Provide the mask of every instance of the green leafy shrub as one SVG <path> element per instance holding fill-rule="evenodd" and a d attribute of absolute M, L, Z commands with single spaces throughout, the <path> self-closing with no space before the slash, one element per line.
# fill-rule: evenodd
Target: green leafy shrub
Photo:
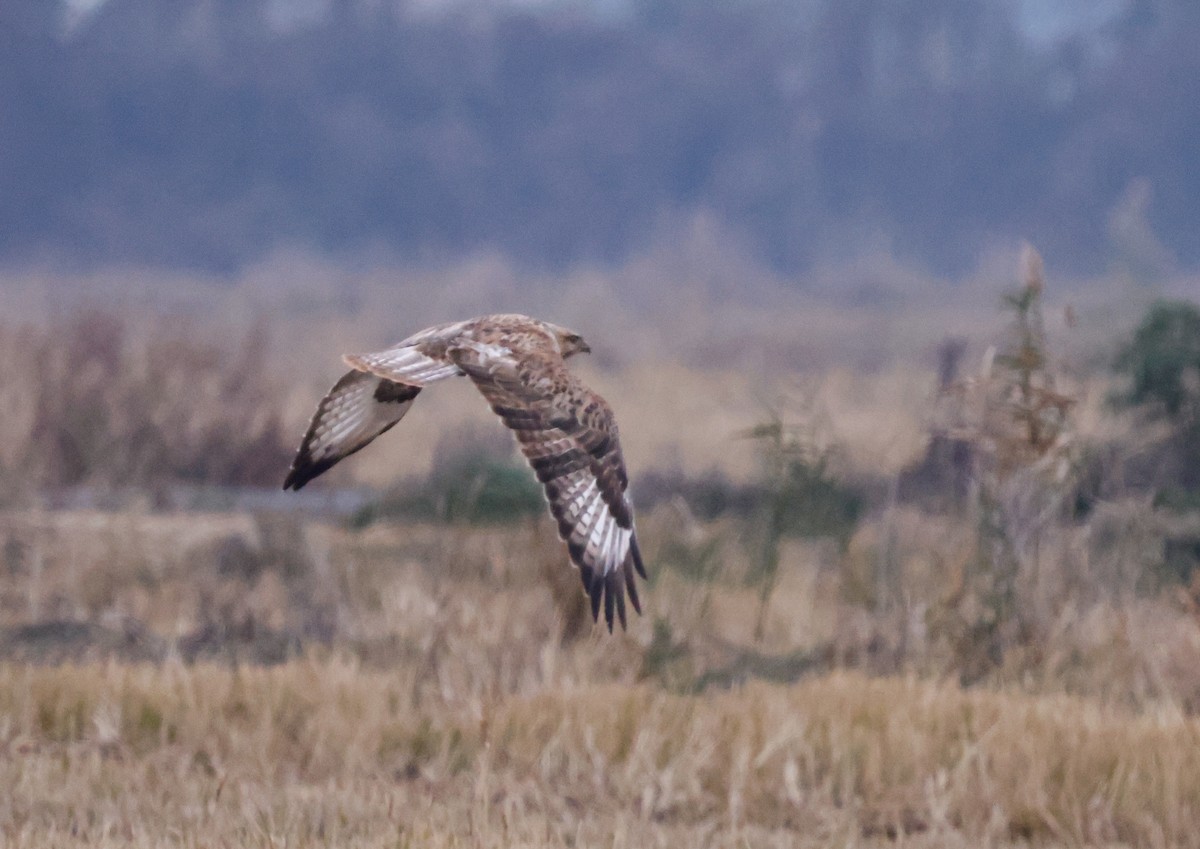
<path fill-rule="evenodd" d="M 1136 329 L 1132 339 L 1121 352 L 1116 363 L 1117 370 L 1129 376 L 1131 384 L 1128 394 L 1121 400 L 1135 405 L 1146 404 L 1156 405 L 1171 419 L 1195 419 L 1200 405 L 1200 307 L 1190 302 L 1162 300 L 1152 305 Z"/>
<path fill-rule="evenodd" d="M 1151 306 L 1117 359 L 1115 368 L 1131 380 L 1127 393 L 1117 398 L 1118 403 L 1144 407 L 1153 415 L 1169 422 L 1174 433 L 1165 447 L 1168 462 L 1162 464 L 1171 470 L 1159 484 L 1157 501 L 1162 505 L 1181 510 L 1194 509 L 1200 504 L 1200 307 L 1190 302 L 1163 300 Z"/>
<path fill-rule="evenodd" d="M 439 465 L 423 483 L 407 483 L 395 488 L 354 516 L 351 523 L 361 528 L 380 518 L 395 517 L 473 524 L 499 524 L 542 513 L 546 508 L 540 485 L 528 467 L 518 462 L 481 453 L 462 455 L 456 462 Z"/>
<path fill-rule="evenodd" d="M 444 521 L 464 521 L 474 523 L 501 523 L 525 516 L 541 514 L 546 508 L 541 488 L 530 469 L 517 461 L 507 461 L 485 456 L 466 457 L 459 468 L 430 481 L 430 486 L 424 495 L 436 516 Z"/>
<path fill-rule="evenodd" d="M 839 481 L 832 475 L 831 464 L 835 450 L 815 434 L 810 423 L 790 424 L 773 412 L 770 419 L 746 432 L 745 436 L 758 442 L 762 473 L 755 512 L 768 523 L 770 537 L 833 537 L 845 543 L 853 531 L 863 511 L 864 501 L 862 494 Z"/>
<path fill-rule="evenodd" d="M 756 638 L 761 639 L 764 633 L 767 611 L 778 575 L 781 543 L 785 537 L 834 537 L 844 547 L 856 526 L 865 504 L 860 494 L 842 485 L 831 474 L 830 467 L 835 451 L 814 415 L 799 423 L 787 423 L 779 412 L 772 410 L 768 420 L 750 429 L 743 436 L 757 441 L 762 469 L 762 496 L 756 511 L 752 563 L 747 579 L 760 587 L 760 601 L 755 630 Z"/>

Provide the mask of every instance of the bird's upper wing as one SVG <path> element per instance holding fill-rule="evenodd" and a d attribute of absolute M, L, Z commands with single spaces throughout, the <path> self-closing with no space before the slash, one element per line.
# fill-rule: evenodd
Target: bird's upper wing
<path fill-rule="evenodd" d="M 469 376 L 514 435 L 545 490 L 550 509 L 591 600 L 593 616 L 597 619 L 603 602 L 607 625 L 611 631 L 615 612 L 624 628 L 626 624 L 625 592 L 636 610 L 641 613 L 634 574 L 646 575 L 636 537 L 631 505 L 626 493 L 628 482 L 614 417 L 605 400 L 588 389 L 567 370 L 559 357 L 517 354 L 504 346 L 466 341 L 448 352 L 451 359 Z"/>
<path fill-rule="evenodd" d="M 298 489 L 333 466 L 343 458 L 359 450 L 396 424 L 407 412 L 421 388 L 387 380 L 362 371 L 354 370 L 344 375 L 320 402 L 291 465 L 283 489 Z"/>
<path fill-rule="evenodd" d="M 359 450 L 400 421 L 423 386 L 435 381 L 462 373 L 456 365 L 445 358 L 446 343 L 461 331 L 462 323 L 429 328 L 384 351 L 359 355 L 348 355 L 343 359 L 355 369 L 344 375 L 321 401 L 298 450 L 284 483 L 284 489 L 298 489 L 345 457 Z"/>

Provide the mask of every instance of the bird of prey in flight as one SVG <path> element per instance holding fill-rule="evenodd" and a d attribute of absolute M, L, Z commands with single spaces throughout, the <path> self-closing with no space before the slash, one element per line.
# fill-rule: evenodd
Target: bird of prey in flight
<path fill-rule="evenodd" d="M 320 402 L 284 482 L 284 490 L 299 488 L 400 422 L 424 387 L 450 376 L 468 376 L 514 436 L 542 486 L 572 562 L 578 568 L 596 620 L 602 607 L 610 632 L 615 616 L 626 627 L 625 593 L 637 612 L 641 613 L 634 573 L 646 577 L 636 534 L 617 425 L 609 405 L 566 368 L 565 359 L 590 349 L 577 332 L 519 314 L 500 314 L 433 326 L 381 352 L 343 357 L 351 368 Z"/>

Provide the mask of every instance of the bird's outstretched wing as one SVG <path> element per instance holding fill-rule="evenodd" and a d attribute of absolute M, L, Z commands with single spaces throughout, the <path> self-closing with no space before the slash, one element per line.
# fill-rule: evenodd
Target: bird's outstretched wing
<path fill-rule="evenodd" d="M 465 344 L 449 349 L 448 356 L 468 375 L 514 435 L 543 487 L 561 537 L 566 541 L 572 562 L 578 567 L 596 619 L 602 606 L 610 632 L 615 616 L 626 627 L 625 592 L 636 611 L 641 613 L 634 573 L 646 577 L 633 523 L 632 506 L 626 494 L 628 481 L 614 418 L 606 402 L 571 374 L 559 358 L 536 355 L 517 355 L 501 344 Z"/>
<path fill-rule="evenodd" d="M 401 420 L 422 388 L 390 381 L 362 371 L 354 370 L 344 375 L 320 402 L 290 467 L 282 488 L 297 490 L 347 456 L 359 450 Z"/>
<path fill-rule="evenodd" d="M 361 449 L 401 420 L 424 385 L 462 372 L 444 357 L 446 341 L 460 330 L 460 324 L 442 325 L 423 331 L 384 351 L 359 355 L 348 355 L 343 359 L 355 369 L 343 376 L 320 402 L 284 482 L 283 489 L 299 489 L 349 455 Z"/>

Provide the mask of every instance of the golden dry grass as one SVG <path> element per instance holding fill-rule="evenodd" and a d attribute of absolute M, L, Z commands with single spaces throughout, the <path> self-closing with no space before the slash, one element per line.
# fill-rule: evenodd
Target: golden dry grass
<path fill-rule="evenodd" d="M 693 696 L 673 695 L 648 685 L 561 683 L 531 695 L 411 700 L 417 669 L 373 670 L 336 657 L 298 660 L 273 668 L 96 665 L 53 668 L 0 666 L 0 830 L 6 846 L 616 846 L 844 846 L 886 844 L 892 837 L 912 846 L 1011 846 L 1028 840 L 1065 845 L 1198 845 L 1194 824 L 1200 814 L 1200 722 L 1163 707 L 1135 714 L 1066 697 L 1013 696 L 908 679 L 873 680 L 843 672 L 788 687 L 761 685 Z"/>
<path fill-rule="evenodd" d="M 1200 814 L 1200 723 L 1154 685 L 1134 699 L 1129 688 L 1147 673 L 1187 680 L 1200 646 L 1196 623 L 1150 603 L 1091 611 L 1044 649 L 1064 655 L 1032 696 L 1017 685 L 967 690 L 937 679 L 772 667 L 839 637 L 853 608 L 838 601 L 837 551 L 826 544 L 788 542 L 764 641 L 751 643 L 757 591 L 728 578 L 697 584 L 661 567 L 630 632 L 561 642 L 559 623 L 579 591 L 549 528 L 453 529 L 428 525 L 377 526 L 358 532 L 312 522 L 300 532 L 306 562 L 263 559 L 258 576 L 220 573 L 212 544 L 236 534 L 253 542 L 297 531 L 284 517 L 125 515 L 59 512 L 3 516 L 0 535 L 40 552 L 38 572 L 25 565 L 5 578 L 4 624 L 38 622 L 27 606 L 31 581 L 38 580 L 42 612 L 106 623 L 134 617 L 169 644 L 160 664 L 120 661 L 94 647 L 63 666 L 0 663 L 0 822 L 4 846 L 417 846 L 450 847 L 835 846 L 1200 845 L 1192 826 Z M 333 616 L 332 641 L 275 666 L 183 662 L 171 646 L 211 618 L 234 625 L 249 616 L 261 631 L 303 628 L 315 613 Z M 754 674 L 754 663 L 798 683 L 693 687 Z M 676 519 L 652 514 L 645 521 L 648 551 L 658 551 Z M 914 516 L 894 523 L 898 552 L 931 529 Z M 667 623 L 679 656 L 663 660 L 654 622 Z M 1067 680 L 1076 673 L 1078 690 L 1111 694 L 1088 698 L 1050 693 Z M 727 528 L 703 525 L 695 533 L 718 535 L 733 556 Z M 925 565 L 912 564 L 914 592 Z"/>

